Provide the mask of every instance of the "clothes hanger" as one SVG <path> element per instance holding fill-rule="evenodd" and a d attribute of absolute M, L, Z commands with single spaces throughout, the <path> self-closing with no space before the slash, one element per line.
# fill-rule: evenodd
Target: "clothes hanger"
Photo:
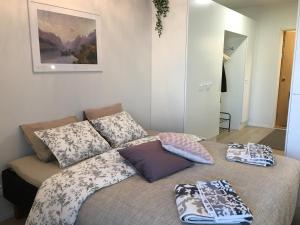
<path fill-rule="evenodd" d="M 231 57 L 224 53 L 223 54 L 223 59 L 224 61 L 228 61 L 232 58 Z"/>

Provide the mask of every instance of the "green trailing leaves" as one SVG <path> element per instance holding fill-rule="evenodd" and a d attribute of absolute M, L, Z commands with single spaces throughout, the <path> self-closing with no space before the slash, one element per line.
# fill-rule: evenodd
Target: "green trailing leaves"
<path fill-rule="evenodd" d="M 162 19 L 166 17 L 168 12 L 169 12 L 169 0 L 153 0 L 153 3 L 156 9 L 156 20 L 157 18 L 155 30 L 158 32 L 159 38 L 162 34 L 163 28 L 163 24 Z"/>

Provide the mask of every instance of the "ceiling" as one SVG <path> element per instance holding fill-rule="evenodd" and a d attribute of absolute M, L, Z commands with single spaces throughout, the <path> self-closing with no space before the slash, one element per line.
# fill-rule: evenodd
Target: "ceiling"
<path fill-rule="evenodd" d="M 252 6 L 257 6 L 266 5 L 284 3 L 291 2 L 295 2 L 298 0 L 214 0 L 214 1 L 223 5 L 230 8 L 235 9 L 247 7 Z"/>

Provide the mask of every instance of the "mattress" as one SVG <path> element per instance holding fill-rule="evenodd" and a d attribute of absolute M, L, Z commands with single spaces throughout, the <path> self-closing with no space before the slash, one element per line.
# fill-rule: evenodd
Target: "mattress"
<path fill-rule="evenodd" d="M 225 161 L 226 145 L 210 142 L 203 142 L 203 143 L 215 159 L 215 165 L 195 165 L 195 166 L 153 183 L 148 183 L 141 177 L 137 175 L 112 186 L 102 189 L 88 198 L 83 205 L 77 218 L 76 225 L 93 225 L 97 224 L 108 225 L 114 225 L 118 224 L 127 225 L 182 225 L 179 219 L 175 202 L 174 189 L 176 184 L 186 183 L 194 184 L 199 180 L 210 180 L 225 179 L 230 182 L 246 204 L 250 207 L 254 217 L 253 225 L 290 225 L 292 221 L 296 205 L 300 174 L 300 165 L 299 161 L 280 156 L 276 156 L 277 164 L 275 167 L 266 168 Z"/>
<path fill-rule="evenodd" d="M 8 167 L 12 169 L 18 176 L 27 182 L 35 186 L 36 187 L 40 187 L 43 182 L 48 178 L 57 173 L 61 171 L 61 169 L 60 169 L 57 161 L 55 161 L 47 163 L 40 161 L 35 155 L 31 155 L 29 156 L 23 157 L 13 161 L 9 162 Z M 154 136 L 158 134 L 159 132 L 151 130 L 147 130 L 147 131 L 150 136 Z"/>
<path fill-rule="evenodd" d="M 56 161 L 54 162 L 46 163 L 41 161 L 34 155 L 30 155 L 13 161 L 8 164 L 8 167 L 12 169 L 17 175 L 27 182 L 35 186 L 36 187 L 40 187 L 43 182 L 48 178 L 53 175 L 61 171 Z"/>

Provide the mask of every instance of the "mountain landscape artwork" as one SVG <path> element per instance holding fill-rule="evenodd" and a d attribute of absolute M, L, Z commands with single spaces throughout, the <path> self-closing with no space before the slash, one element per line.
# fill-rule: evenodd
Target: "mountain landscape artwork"
<path fill-rule="evenodd" d="M 97 43 L 96 20 L 88 18 L 81 17 L 44 10 L 38 9 L 37 12 L 38 32 L 40 59 L 41 64 L 98 64 Z"/>

